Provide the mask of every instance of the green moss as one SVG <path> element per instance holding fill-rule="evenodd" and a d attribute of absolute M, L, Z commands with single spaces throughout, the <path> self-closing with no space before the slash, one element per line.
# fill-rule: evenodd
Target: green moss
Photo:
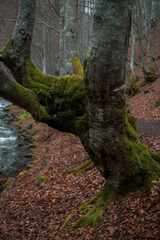
<path fill-rule="evenodd" d="M 31 114 L 27 112 L 19 112 L 16 116 L 17 119 L 18 117 L 18 120 L 23 120 L 27 118 L 31 117 Z"/>
<path fill-rule="evenodd" d="M 36 185 L 39 186 L 40 186 L 43 181 L 44 183 L 44 181 L 46 178 L 46 176 L 40 176 L 37 178 Z"/>
<path fill-rule="evenodd" d="M 77 135 L 80 136 L 82 132 L 83 135 L 83 132 L 87 132 L 88 130 L 87 131 L 88 125 L 88 115 L 85 113 L 84 115 L 76 118 L 74 122 L 74 127 Z"/>
<path fill-rule="evenodd" d="M 60 231 L 61 231 L 65 228 L 67 224 L 72 218 L 74 213 L 70 213 L 72 214 L 69 214 L 67 218 L 65 220 L 64 224 L 60 227 Z"/>
<path fill-rule="evenodd" d="M 160 162 L 160 152 L 149 152 L 151 156 L 155 161 Z"/>
<path fill-rule="evenodd" d="M 130 113 L 127 113 L 128 121 L 129 123 L 133 128 L 137 133 L 137 122 L 135 118 L 132 113 L 128 112 Z"/>
<path fill-rule="evenodd" d="M 87 91 L 87 95 L 90 101 L 97 101 L 99 98 L 99 94 L 95 91 L 90 89 Z"/>
<path fill-rule="evenodd" d="M 160 106 L 160 93 L 159 91 L 159 96 L 157 100 L 154 101 L 156 107 Z"/>
<path fill-rule="evenodd" d="M 43 152 L 45 154 L 49 152 L 49 148 L 47 147 L 46 146 Z"/>
<path fill-rule="evenodd" d="M 82 173 L 89 170 L 93 168 L 94 166 L 92 162 L 93 161 L 86 161 L 86 162 L 82 164 L 76 168 L 75 169 L 71 169 L 65 172 L 66 173 L 74 173 L 72 174 Z"/>
<path fill-rule="evenodd" d="M 58 221 L 56 221 L 52 223 L 51 222 L 50 226 L 59 225 L 60 222 Z"/>
<path fill-rule="evenodd" d="M 20 123 L 15 123 L 14 126 L 20 126 Z"/>
<path fill-rule="evenodd" d="M 8 41 L 5 46 L 5 47 L 0 50 L 0 54 L 6 53 L 5 52 L 10 41 L 9 39 Z"/>
<path fill-rule="evenodd" d="M 124 194 L 133 191 L 141 190 L 149 188 L 151 185 L 152 180 L 157 178 L 157 176 L 160 176 L 160 166 L 151 158 L 149 153 L 147 147 L 139 141 L 137 133 L 135 131 L 128 121 L 128 118 L 126 118 L 126 123 L 125 132 L 122 138 L 122 156 L 123 170 L 121 174 L 122 175 L 120 185 L 118 190 L 120 194 Z"/>
<path fill-rule="evenodd" d="M 130 79 L 129 86 L 126 91 L 127 93 L 128 94 L 132 96 L 133 96 L 138 93 L 139 89 L 136 84 L 136 83 L 132 74 L 131 73 Z"/>
<path fill-rule="evenodd" d="M 17 107 L 14 105 L 9 105 L 7 106 L 2 110 L 6 111 L 10 111 L 11 109 Z"/>
<path fill-rule="evenodd" d="M 158 77 L 158 75 L 156 75 L 155 70 L 153 67 L 151 70 L 150 68 L 150 71 L 146 73 L 145 78 L 146 83 L 149 83 L 155 81 Z"/>
<path fill-rule="evenodd" d="M 112 190 L 107 187 L 107 185 L 104 185 L 103 187 L 97 195 L 98 196 L 93 197 L 90 201 L 81 207 L 80 210 L 87 211 L 87 213 L 79 219 L 73 224 L 71 228 L 76 227 L 81 227 L 85 225 L 86 224 L 88 224 L 92 226 L 95 226 L 96 223 L 98 223 L 101 213 L 105 207 L 107 203 L 110 203 L 116 198 L 117 194 Z M 90 209 L 89 205 L 91 205 L 92 204 L 96 204 Z"/>
<path fill-rule="evenodd" d="M 26 110 L 32 114 L 33 118 L 37 121 L 46 121 L 50 119 L 50 117 L 43 106 L 39 104 L 39 103 L 35 94 L 32 90 L 26 88 L 15 82 L 15 88 L 18 96 L 21 100 L 21 104 Z"/>
<path fill-rule="evenodd" d="M 21 176 L 25 173 L 26 173 L 25 169 L 23 172 L 22 170 L 19 174 L 19 176 Z"/>
<path fill-rule="evenodd" d="M 155 101 L 155 105 L 156 107 L 160 106 L 160 99 L 156 100 Z"/>
<path fill-rule="evenodd" d="M 0 187 L 1 191 L 2 190 L 6 189 L 9 185 L 10 184 L 10 180 L 6 180 L 5 183 L 3 183 Z"/>
<path fill-rule="evenodd" d="M 111 203 L 116 197 L 118 195 L 105 184 L 102 188 L 98 193 L 97 195 L 92 198 L 86 203 L 79 208 L 80 211 L 85 211 L 86 213 L 86 214 L 77 220 L 69 229 L 76 227 L 81 227 L 85 225 L 86 224 L 88 224 L 92 226 L 96 226 L 95 225 L 100 219 L 101 214 L 107 203 Z M 72 219 L 73 215 L 73 213 L 71 213 L 66 219 L 64 224 L 62 225 L 61 230 L 65 228 L 69 220 L 70 221 Z"/>
<path fill-rule="evenodd" d="M 25 60 L 26 61 L 26 65 L 25 69 L 19 70 L 18 81 L 21 85 L 15 82 L 16 91 L 18 95 L 21 100 L 22 107 L 31 113 L 31 114 L 36 121 L 43 122 L 55 125 L 59 130 L 73 132 L 73 126 L 78 117 L 82 116 L 85 112 L 85 93 L 84 82 L 81 76 L 83 75 L 83 69 L 78 58 L 74 57 L 73 59 L 73 63 L 75 66 L 75 71 L 77 75 L 68 75 L 61 77 L 55 77 L 42 73 L 34 64 L 28 55 Z"/>
<path fill-rule="evenodd" d="M 29 134 L 32 135 L 33 135 L 41 129 L 31 129 L 30 131 L 29 129 Z"/>
<path fill-rule="evenodd" d="M 147 84 L 145 80 L 140 86 L 142 87 L 147 86 L 145 85 Z"/>
<path fill-rule="evenodd" d="M 0 205 L 2 205 L 6 203 L 8 201 L 6 200 L 0 200 Z"/>
<path fill-rule="evenodd" d="M 73 73 L 82 77 L 83 79 L 83 75 L 84 73 L 83 68 L 79 59 L 77 56 L 75 56 L 72 58 L 73 72 Z"/>
<path fill-rule="evenodd" d="M 31 164 L 27 164 L 27 168 L 30 169 L 33 164 L 32 162 Z"/>
<path fill-rule="evenodd" d="M 28 71 L 29 76 L 27 76 L 31 78 L 30 79 L 32 87 L 34 87 L 38 86 L 43 87 L 45 84 L 45 87 L 51 87 L 54 80 L 58 78 L 59 77 L 56 77 L 45 74 L 39 69 L 38 68 L 33 62 L 30 56 L 29 55 L 26 59 L 26 68 Z M 39 84 L 39 85 L 37 84 L 38 82 Z"/>

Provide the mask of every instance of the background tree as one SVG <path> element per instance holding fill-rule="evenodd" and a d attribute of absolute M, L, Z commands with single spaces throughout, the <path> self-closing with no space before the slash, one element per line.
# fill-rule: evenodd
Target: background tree
<path fill-rule="evenodd" d="M 155 72 L 159 73 L 159 71 L 157 67 L 157 60 L 159 59 L 158 55 L 160 54 L 154 50 L 156 49 L 156 45 L 159 44 L 159 39 L 157 39 L 157 34 L 159 26 L 159 18 L 157 14 L 160 4 L 158 1 L 148 0 L 142 0 L 140 1 L 136 0 L 131 2 L 132 14 L 132 29 L 131 34 L 132 40 L 132 52 L 130 60 L 130 65 L 132 74 L 135 79 L 134 72 L 134 68 L 136 63 L 139 64 L 139 60 L 141 65 L 143 73 L 145 78 L 147 78 L 147 73 L 153 70 L 153 68 Z M 139 52 L 139 47 L 140 49 L 140 55 Z"/>

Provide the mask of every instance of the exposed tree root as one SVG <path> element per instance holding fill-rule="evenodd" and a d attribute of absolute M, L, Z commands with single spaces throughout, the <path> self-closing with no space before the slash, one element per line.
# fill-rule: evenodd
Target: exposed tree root
<path fill-rule="evenodd" d="M 72 211 L 72 213 L 68 215 L 68 216 L 65 220 L 63 225 L 60 227 L 60 231 L 62 231 L 65 227 L 67 224 L 71 219 L 74 213 Z"/>
<path fill-rule="evenodd" d="M 156 161 L 160 163 L 160 152 L 150 152 L 152 151 L 149 152 L 151 157 Z"/>
<path fill-rule="evenodd" d="M 81 227 L 87 224 L 92 226 L 94 227 L 96 223 L 100 220 L 102 213 L 107 203 L 111 203 L 116 198 L 117 194 L 114 190 L 112 190 L 105 184 L 102 188 L 98 193 L 98 194 L 90 199 L 90 201 L 89 201 L 80 207 L 79 210 L 82 211 L 86 212 L 86 214 L 80 218 L 70 227 L 67 229 L 69 230 L 75 227 Z M 64 228 L 71 219 L 73 215 L 73 213 L 71 213 L 66 219 L 64 224 L 61 226 L 60 230 L 63 230 Z"/>
<path fill-rule="evenodd" d="M 73 173 L 71 174 L 84 173 L 86 171 L 93 169 L 95 167 L 93 162 L 90 160 L 87 161 L 76 168 L 75 169 L 71 169 L 65 172 L 66 173 Z"/>

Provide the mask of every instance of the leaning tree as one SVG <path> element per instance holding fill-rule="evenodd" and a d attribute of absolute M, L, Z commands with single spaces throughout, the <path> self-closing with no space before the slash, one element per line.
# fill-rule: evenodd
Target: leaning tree
<path fill-rule="evenodd" d="M 30 112 L 36 121 L 45 122 L 50 126 L 59 130 L 71 132 L 78 136 L 92 160 L 106 180 L 106 185 L 98 196 L 102 199 L 113 200 L 117 194 L 123 194 L 140 189 L 145 189 L 150 187 L 152 182 L 160 175 L 160 166 L 151 157 L 146 146 L 139 141 L 136 131 L 136 124 L 134 118 L 126 109 L 125 86 L 125 64 L 128 46 L 128 41 L 130 33 L 130 21 L 129 0 L 96 0 L 91 40 L 85 64 L 85 76 L 83 81 L 83 70 L 78 59 L 74 57 L 73 65 L 75 74 L 61 77 L 56 77 L 44 74 L 34 65 L 30 55 L 30 47 L 34 22 L 35 0 L 19 0 L 19 9 L 18 16 L 13 35 L 4 48 L 0 50 L 0 59 L 11 72 L 15 80 L 12 80 L 6 73 L 2 66 L 0 68 L 0 95 Z M 96 217 L 100 210 L 94 209 Z M 97 206 L 102 207 L 102 202 L 98 202 Z M 90 212 L 92 216 L 94 212 Z M 90 217 L 88 221 L 92 221 Z"/>

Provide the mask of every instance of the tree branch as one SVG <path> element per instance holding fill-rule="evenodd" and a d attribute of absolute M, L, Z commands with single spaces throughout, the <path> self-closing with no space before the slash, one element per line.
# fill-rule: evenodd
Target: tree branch
<path fill-rule="evenodd" d="M 79 136 L 82 135 L 82 127 L 87 126 L 85 111 L 85 95 L 84 82 L 82 77 L 75 75 L 61 77 L 55 77 L 42 73 L 33 63 L 30 56 L 30 50 L 33 27 L 33 21 L 35 9 L 35 0 L 30 0 L 26 1 L 22 0 L 18 2 L 20 3 L 17 21 L 15 27 L 11 40 L 7 44 L 0 52 L 0 58 L 3 62 L 10 70 L 13 76 L 16 81 L 11 81 L 1 67 L 0 88 L 0 95 L 6 98 L 31 113 L 35 120 L 47 123 L 49 125 L 59 130 L 72 132 Z M 81 75 L 79 70 L 83 67 L 77 59 L 74 63 L 75 74 Z"/>
<path fill-rule="evenodd" d="M 52 121 L 53 120 L 48 114 L 43 106 L 39 103 L 36 95 L 33 91 L 22 86 L 15 81 L 10 78 L 7 74 L 4 68 L 0 65 L 0 96 L 23 108 L 32 114 L 32 115 L 35 120 L 47 123 Z"/>
<path fill-rule="evenodd" d="M 50 29 L 51 29 L 57 32 L 58 34 L 59 32 L 59 30 L 58 30 L 54 27 L 48 24 L 42 20 L 38 19 L 36 20 L 35 18 L 35 23 L 41 24 L 49 28 Z M 1 19 L 0 20 L 1 21 L 7 21 L 16 22 L 16 19 L 11 19 L 3 18 Z"/>

